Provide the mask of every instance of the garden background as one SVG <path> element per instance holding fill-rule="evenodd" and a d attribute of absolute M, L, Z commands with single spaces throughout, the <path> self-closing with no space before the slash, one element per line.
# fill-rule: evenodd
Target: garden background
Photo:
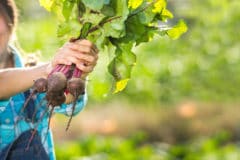
<path fill-rule="evenodd" d="M 99 61 L 93 73 L 89 76 L 88 87 L 89 100 L 84 110 L 78 115 L 74 117 L 69 131 L 64 132 L 68 119 L 62 115 L 55 115 L 51 125 L 55 141 L 57 160 L 179 160 L 240 160 L 240 118 L 239 114 L 240 66 L 240 44 L 239 40 L 240 34 L 239 30 L 240 26 L 240 4 L 238 0 L 205 0 L 201 1 L 187 0 L 168 0 L 168 7 L 176 17 L 168 23 L 174 23 L 180 19 L 184 19 L 188 26 L 188 32 L 176 40 L 172 40 L 167 37 L 156 37 L 149 43 L 143 44 L 133 49 L 138 57 L 130 80 L 126 89 L 119 94 L 111 94 L 112 79 L 107 70 L 106 64 L 110 61 L 107 53 L 99 53 Z M 39 6 L 38 1 L 30 0 L 16 0 L 20 16 L 19 22 L 16 34 L 17 46 L 22 48 L 23 57 L 33 54 L 37 56 L 40 62 L 49 61 L 60 45 L 56 32 L 57 26 L 56 18 Z"/>

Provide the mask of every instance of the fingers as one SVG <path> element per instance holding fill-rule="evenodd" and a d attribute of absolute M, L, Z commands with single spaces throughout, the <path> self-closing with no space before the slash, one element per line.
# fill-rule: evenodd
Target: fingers
<path fill-rule="evenodd" d="M 70 48 L 79 52 L 85 53 L 88 54 L 96 55 L 98 52 L 98 51 L 97 47 L 93 44 L 86 40 L 80 40 L 82 41 L 77 41 L 73 43 L 68 43 L 68 47 L 70 47 Z"/>
<path fill-rule="evenodd" d="M 86 48 L 82 47 L 81 50 L 76 50 L 72 49 L 72 45 L 70 45 L 70 48 L 65 51 L 69 53 L 68 54 L 66 58 L 67 59 L 68 59 L 73 63 L 77 65 L 79 63 L 84 62 L 84 64 L 89 65 L 96 64 L 96 62 L 98 59 L 98 54 L 94 53 L 92 53 L 90 49 L 87 46 Z"/>
<path fill-rule="evenodd" d="M 85 45 L 89 47 L 93 50 L 94 54 L 98 54 L 99 51 L 98 50 L 95 44 L 94 44 L 87 40 L 80 40 L 82 41 L 77 41 L 80 45 L 83 44 L 81 45 Z"/>
<path fill-rule="evenodd" d="M 90 65 L 85 65 L 84 63 L 80 63 L 77 65 L 77 69 L 78 67 L 82 72 L 86 74 L 87 73 L 88 73 L 92 72 L 95 66 L 94 64 Z"/>
<path fill-rule="evenodd" d="M 74 42 L 76 43 L 71 43 L 69 44 L 69 48 L 75 51 L 75 55 L 71 55 L 74 56 L 76 56 L 80 61 L 84 61 L 85 66 L 88 65 L 86 66 L 94 65 L 94 67 L 98 59 L 98 52 L 97 48 L 94 44 L 87 40 L 80 40 L 78 41 Z M 79 53 L 76 53 L 77 52 Z"/>
<path fill-rule="evenodd" d="M 52 60 L 52 65 L 54 66 L 58 64 L 70 65 L 74 62 L 76 61 L 72 61 L 72 58 L 68 58 L 70 57 L 66 54 L 68 54 L 72 51 L 67 47 L 65 46 L 67 45 L 63 46 L 62 48 L 58 49 L 57 53 L 54 57 L 53 62 Z"/>
<path fill-rule="evenodd" d="M 96 46 L 94 44 L 87 40 L 81 40 L 74 42 L 70 42 L 66 43 L 63 47 L 59 49 L 52 62 L 53 67 L 54 66 L 58 64 L 62 64 L 67 65 L 76 64 L 76 66 L 86 74 L 92 72 L 97 62 L 98 58 L 98 50 Z"/>

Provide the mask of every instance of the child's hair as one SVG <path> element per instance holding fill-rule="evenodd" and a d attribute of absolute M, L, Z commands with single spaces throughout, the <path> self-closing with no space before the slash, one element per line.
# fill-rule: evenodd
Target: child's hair
<path fill-rule="evenodd" d="M 6 21 L 8 26 L 11 32 L 12 31 L 13 31 L 17 23 L 17 10 L 14 0 L 0 0 L 0 16 L 2 16 L 5 20 Z"/>

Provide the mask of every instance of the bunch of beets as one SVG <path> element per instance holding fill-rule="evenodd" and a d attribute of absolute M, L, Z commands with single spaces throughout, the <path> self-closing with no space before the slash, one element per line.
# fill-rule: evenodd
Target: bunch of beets
<path fill-rule="evenodd" d="M 30 95 L 25 102 L 22 111 L 24 110 L 32 97 L 34 95 L 38 93 L 42 93 L 46 92 L 47 108 L 51 108 L 49 118 L 49 124 L 54 108 L 54 107 L 59 106 L 65 102 L 66 103 L 73 103 L 72 109 L 72 113 L 68 122 L 66 130 L 68 130 L 75 108 L 77 100 L 79 96 L 84 94 L 85 92 L 85 82 L 84 80 L 80 78 L 82 73 L 76 66 L 75 64 L 71 65 L 66 65 L 58 64 L 52 71 L 48 76 L 47 79 L 44 78 L 40 78 L 34 81 L 34 85 L 33 85 L 31 94 Z"/>

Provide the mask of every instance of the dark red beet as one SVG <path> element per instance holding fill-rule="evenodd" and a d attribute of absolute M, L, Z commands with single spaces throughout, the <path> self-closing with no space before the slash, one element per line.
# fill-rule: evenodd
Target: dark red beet
<path fill-rule="evenodd" d="M 47 79 L 43 78 L 40 78 L 35 81 L 34 82 L 33 90 L 36 90 L 36 92 L 41 93 L 48 91 L 47 90 L 48 85 L 46 84 L 48 83 Z"/>
<path fill-rule="evenodd" d="M 70 125 L 72 119 L 76 104 L 77 100 L 80 94 L 81 95 L 85 93 L 85 81 L 80 78 L 74 78 L 70 79 L 67 83 L 67 89 L 69 92 L 69 93 L 73 95 L 74 99 L 72 109 L 72 113 L 69 120 L 67 125 L 66 130 L 67 131 Z"/>
<path fill-rule="evenodd" d="M 48 91 L 59 92 L 59 91 L 63 91 L 66 87 L 67 79 L 65 75 L 61 72 L 55 72 L 51 74 L 48 78 Z"/>
<path fill-rule="evenodd" d="M 66 99 L 65 94 L 64 96 L 64 92 L 47 92 L 46 96 L 47 102 L 48 100 L 48 105 L 51 105 L 53 107 L 58 106 L 64 103 Z"/>
<path fill-rule="evenodd" d="M 35 80 L 33 85 L 33 89 L 31 93 L 27 99 L 25 101 L 24 105 L 21 110 L 21 114 L 22 113 L 28 104 L 30 100 L 33 96 L 34 95 L 38 93 L 42 93 L 47 91 L 47 87 L 48 87 L 47 83 L 48 83 L 46 79 L 44 78 L 40 78 L 36 80 Z"/>
<path fill-rule="evenodd" d="M 85 92 L 85 81 L 80 78 L 74 78 L 70 79 L 67 83 L 67 90 L 76 98 L 78 98 L 78 96 L 84 94 Z"/>

